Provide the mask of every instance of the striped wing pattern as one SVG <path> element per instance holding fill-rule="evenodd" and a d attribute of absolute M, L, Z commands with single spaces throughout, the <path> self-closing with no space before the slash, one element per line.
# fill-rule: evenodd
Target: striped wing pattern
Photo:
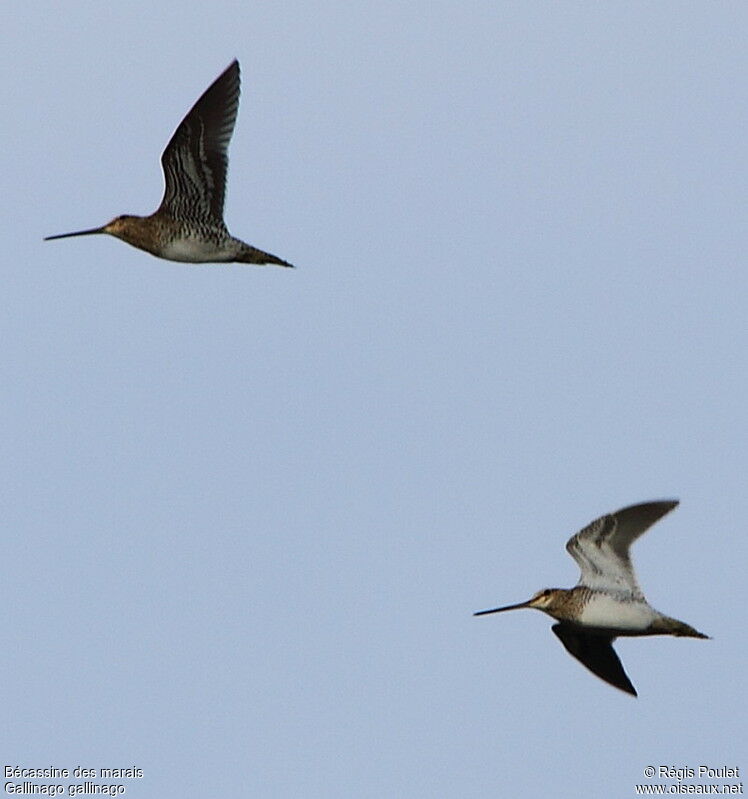
<path fill-rule="evenodd" d="M 668 500 L 633 505 L 597 519 L 567 541 L 566 549 L 580 567 L 581 573 L 578 585 L 594 589 L 626 593 L 637 599 L 645 600 L 636 579 L 629 553 L 630 545 L 658 520 L 677 505 L 677 501 Z"/>
<path fill-rule="evenodd" d="M 202 95 L 180 124 L 166 148 L 161 159 L 165 180 L 165 192 L 159 211 L 177 219 L 223 227 L 223 211 L 228 160 L 227 152 L 237 116 L 240 91 L 240 76 L 239 63 L 235 60 Z"/>

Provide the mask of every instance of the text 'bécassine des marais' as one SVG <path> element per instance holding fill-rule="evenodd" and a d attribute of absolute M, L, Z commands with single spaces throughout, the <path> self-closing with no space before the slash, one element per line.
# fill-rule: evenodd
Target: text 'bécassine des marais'
<path fill-rule="evenodd" d="M 74 769 L 49 767 L 43 768 L 25 768 L 18 766 L 9 766 L 5 765 L 5 778 L 46 779 L 107 779 L 111 778 L 138 779 L 143 777 L 143 770 L 139 768 L 90 768 L 78 767 Z"/>

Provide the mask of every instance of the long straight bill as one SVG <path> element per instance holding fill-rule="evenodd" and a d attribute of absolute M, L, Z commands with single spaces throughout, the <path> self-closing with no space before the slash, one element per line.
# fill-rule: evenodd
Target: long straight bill
<path fill-rule="evenodd" d="M 51 240 L 79 236 L 96 234 L 105 232 L 103 227 L 96 228 L 79 231 L 63 234 L 61 234 L 45 237 L 44 240 Z"/>
<path fill-rule="evenodd" d="M 473 615 L 478 616 L 490 614 L 512 610 L 517 609 L 529 607 L 529 602 L 523 602 L 507 606 L 475 612 Z"/>

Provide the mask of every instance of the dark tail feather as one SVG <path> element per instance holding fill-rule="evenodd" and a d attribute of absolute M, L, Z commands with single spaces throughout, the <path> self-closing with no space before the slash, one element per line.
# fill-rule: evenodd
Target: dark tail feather
<path fill-rule="evenodd" d="M 294 268 L 293 265 L 271 254 L 245 244 L 244 249 L 239 252 L 235 258 L 235 262 L 257 264 L 272 264 L 290 268 Z"/>

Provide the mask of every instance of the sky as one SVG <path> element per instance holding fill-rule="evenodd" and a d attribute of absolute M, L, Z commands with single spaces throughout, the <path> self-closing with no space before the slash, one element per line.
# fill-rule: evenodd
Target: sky
<path fill-rule="evenodd" d="M 142 777 L 119 780 L 132 798 L 202 796 L 428 798 L 634 796 L 636 784 L 676 785 L 677 779 L 646 778 L 646 767 L 745 767 L 747 489 L 746 161 L 748 6 L 737 2 L 331 2 L 99 3 L 30 1 L 0 8 L 2 174 L 0 348 L 3 654 L 0 663 L 3 766 L 142 769 Z M 572 587 L 579 572 L 563 548 L 568 537 L 599 515 L 637 502 L 668 497 L 682 503 L 633 547 L 639 579 L 651 605 L 713 636 L 707 641 L 664 637 L 619 640 L 615 646 L 640 696 L 635 699 L 596 679 L 562 649 L 543 614 L 529 611 L 473 619 L 476 610 L 521 601 L 545 586 Z M 160 153 L 184 114 L 234 57 L 242 64 L 242 96 L 230 158 L 225 220 L 234 235 L 295 264 L 297 268 L 167 263 L 107 236 L 43 242 L 44 236 L 101 225 L 120 213 L 149 214 L 161 199 Z"/>

